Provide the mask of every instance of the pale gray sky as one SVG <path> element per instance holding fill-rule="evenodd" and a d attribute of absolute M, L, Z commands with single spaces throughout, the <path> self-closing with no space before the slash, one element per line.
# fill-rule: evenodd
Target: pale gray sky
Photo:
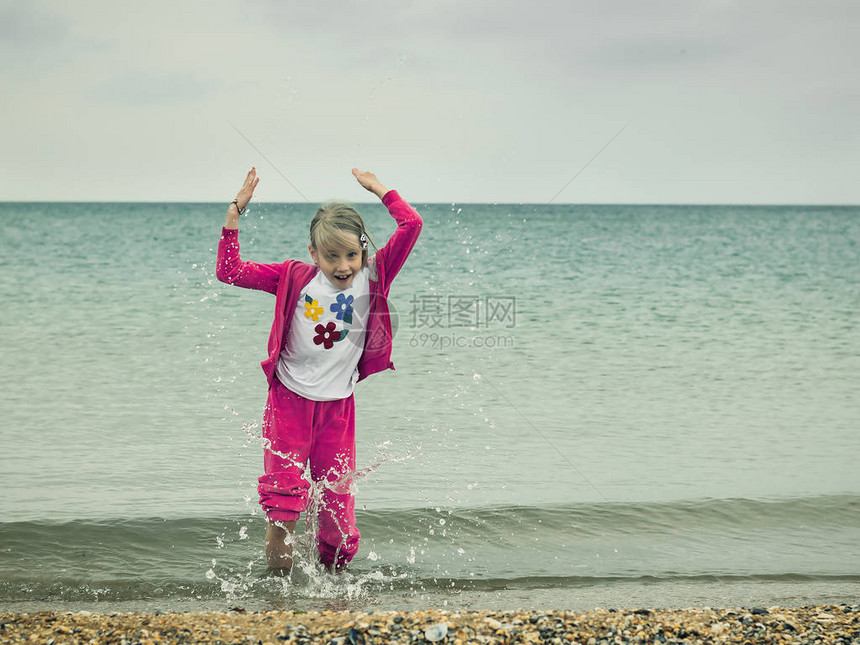
<path fill-rule="evenodd" d="M 186 2 L 0 1 L 0 75 L 3 98 L 0 200 L 163 201 L 230 201 L 251 164 L 260 169 L 260 201 L 319 201 L 330 198 L 367 199 L 348 174 L 352 165 L 371 170 L 413 202 L 548 202 L 626 124 L 630 125 L 554 200 L 558 203 L 860 203 L 860 2 L 610 0 L 597 2 L 453 1 L 344 3 L 272 0 Z"/>

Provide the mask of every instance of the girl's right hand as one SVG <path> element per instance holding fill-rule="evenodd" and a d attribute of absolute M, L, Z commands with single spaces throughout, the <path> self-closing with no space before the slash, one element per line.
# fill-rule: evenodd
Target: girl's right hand
<path fill-rule="evenodd" d="M 253 167 L 248 173 L 242 186 L 236 196 L 236 204 L 230 204 L 227 209 L 227 214 L 225 224 L 225 229 L 238 229 L 241 211 L 246 207 L 253 197 L 253 193 L 260 179 L 256 175 L 256 168 Z"/>
<path fill-rule="evenodd" d="M 240 211 L 244 209 L 252 199 L 254 191 L 259 181 L 259 178 L 256 173 L 256 168 L 254 166 L 248 173 L 242 186 L 236 196 L 238 206 Z"/>

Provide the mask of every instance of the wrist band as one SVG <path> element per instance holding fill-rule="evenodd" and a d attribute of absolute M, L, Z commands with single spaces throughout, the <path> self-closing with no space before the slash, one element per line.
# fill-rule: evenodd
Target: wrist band
<path fill-rule="evenodd" d="M 247 207 L 246 205 L 246 208 L 239 208 L 237 199 L 234 199 L 231 203 L 231 205 L 235 205 L 240 216 L 244 215 L 244 213 Z"/>

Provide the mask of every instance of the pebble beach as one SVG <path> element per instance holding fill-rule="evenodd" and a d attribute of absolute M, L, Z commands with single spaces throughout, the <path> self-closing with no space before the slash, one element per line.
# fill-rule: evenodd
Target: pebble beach
<path fill-rule="evenodd" d="M 860 643 L 860 605 L 841 605 L 788 608 L 637 610 L 596 609 L 582 612 L 552 611 L 474 611 L 352 612 L 346 611 L 298 612 L 284 611 L 248 612 L 238 607 L 228 612 L 185 613 L 120 613 L 116 614 L 43 612 L 28 614 L 0 613 L 0 643 L 134 643 L 149 644 L 188 643 L 324 643 L 334 645 L 358 645 L 374 643 L 537 643 L 594 645 L 632 643 Z"/>

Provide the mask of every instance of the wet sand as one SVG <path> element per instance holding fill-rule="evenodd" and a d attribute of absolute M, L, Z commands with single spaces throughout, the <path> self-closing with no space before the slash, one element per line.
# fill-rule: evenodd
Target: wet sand
<path fill-rule="evenodd" d="M 406 612 L 246 612 L 238 608 L 229 612 L 185 613 L 128 613 L 116 614 L 43 612 L 28 614 L 0 614 L 0 642 L 5 643 L 222 643 L 323 643 L 337 645 L 356 645 L 374 643 L 549 643 L 556 645 L 579 643 L 586 645 L 629 643 L 860 643 L 860 605 L 845 605 L 790 608 L 647 610 L 598 609 L 582 612 L 554 611 L 478 611 L 452 612 L 431 610 Z"/>

